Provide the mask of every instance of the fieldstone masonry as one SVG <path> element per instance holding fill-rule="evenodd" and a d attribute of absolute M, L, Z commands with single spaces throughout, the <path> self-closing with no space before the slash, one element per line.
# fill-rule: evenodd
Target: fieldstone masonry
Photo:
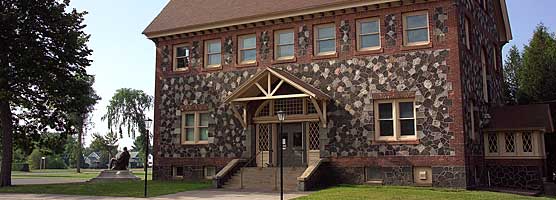
<path fill-rule="evenodd" d="M 351 28 L 349 22 L 346 20 L 342 20 L 339 27 L 339 30 L 341 34 L 340 47 L 341 52 L 345 52 L 350 51 L 351 45 Z"/>
<path fill-rule="evenodd" d="M 446 24 L 447 19 L 448 21 L 448 16 L 443 7 L 439 7 L 435 9 L 435 12 L 433 16 L 433 19 L 435 23 L 435 28 L 433 33 L 436 37 L 436 41 L 443 42 L 445 41 L 445 38 L 448 33 L 448 27 Z"/>
<path fill-rule="evenodd" d="M 397 26 L 396 15 L 394 14 L 390 14 L 385 16 L 386 33 L 385 38 L 386 36 L 386 46 L 388 47 L 392 47 L 396 45 L 397 32 L 396 27 Z"/>
<path fill-rule="evenodd" d="M 233 51 L 234 47 L 232 37 L 230 36 L 228 37 L 226 37 L 224 41 L 223 52 L 224 52 L 223 57 L 224 55 L 224 64 L 228 65 L 233 63 L 233 57 L 234 53 Z"/>
<path fill-rule="evenodd" d="M 311 33 L 306 25 L 303 25 L 299 27 L 298 34 L 298 55 L 301 56 L 306 55 L 309 46 L 310 36 Z"/>
<path fill-rule="evenodd" d="M 270 37 L 268 31 L 265 31 L 261 33 L 260 38 L 260 54 L 262 59 L 265 60 L 269 58 L 270 48 Z"/>

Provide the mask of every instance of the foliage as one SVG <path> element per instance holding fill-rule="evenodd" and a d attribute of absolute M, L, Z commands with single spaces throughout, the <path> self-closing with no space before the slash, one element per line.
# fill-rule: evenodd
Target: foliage
<path fill-rule="evenodd" d="M 0 193 L 23 193 L 46 194 L 59 194 L 74 195 L 97 196 L 126 197 L 143 197 L 143 193 L 144 183 L 141 181 L 134 181 L 132 182 L 113 182 L 91 183 L 54 184 L 46 185 L 26 185 L 4 188 L 0 189 Z M 151 197 L 170 194 L 187 191 L 206 189 L 211 187 L 211 183 L 200 182 L 172 181 L 149 181 L 148 185 L 149 189 L 148 195 Z"/>
<path fill-rule="evenodd" d="M 70 167 L 76 167 L 76 163 L 75 160 L 77 159 L 78 153 L 79 144 L 77 140 L 78 139 L 73 136 L 68 136 L 67 141 L 64 146 L 64 156 L 66 164 Z M 84 161 L 83 154 L 80 155 L 80 165 L 81 167 L 85 167 L 85 163 Z"/>
<path fill-rule="evenodd" d="M 533 38 L 530 40 L 529 44 L 524 47 L 523 58 L 523 66 L 518 71 L 517 77 L 519 86 L 518 99 L 521 103 L 527 103 L 547 101 L 556 100 L 556 38 L 553 33 L 550 33 L 547 27 L 543 24 L 539 24 L 534 32 Z"/>
<path fill-rule="evenodd" d="M 106 163 L 117 154 L 117 147 L 119 147 L 115 144 L 118 142 L 119 138 L 115 133 L 111 132 L 110 132 L 103 136 L 98 133 L 93 134 L 93 139 L 90 148 L 96 151 L 101 152 L 101 163 Z"/>
<path fill-rule="evenodd" d="M 146 119 L 145 115 L 152 107 L 153 97 L 144 93 L 142 90 L 138 90 L 127 88 L 121 88 L 123 89 L 118 89 L 110 101 L 107 107 L 107 113 L 102 118 L 102 120 L 106 120 L 111 132 L 116 129 L 122 138 L 123 136 L 124 128 L 128 136 L 135 137 L 135 132 L 143 133 L 145 128 L 144 120 Z"/>
<path fill-rule="evenodd" d="M 49 169 L 66 169 L 67 167 L 66 163 L 64 161 L 61 156 L 57 155 L 51 155 L 46 157 L 46 168 Z"/>
<path fill-rule="evenodd" d="M 517 72 L 521 69 L 522 65 L 522 61 L 521 54 L 518 49 L 515 45 L 511 47 L 508 53 L 505 64 L 503 69 L 504 73 L 504 85 L 505 91 L 504 89 L 505 100 L 507 104 L 517 104 L 517 95 L 519 87 L 519 83 L 517 75 Z"/>
<path fill-rule="evenodd" d="M 0 126 L 2 126 L 2 156 L 4 160 L 0 174 L 0 186 L 6 186 L 11 185 L 11 167 L 13 146 L 14 142 L 23 149 L 33 148 L 33 142 L 41 139 L 40 134 L 50 131 L 55 131 L 62 134 L 72 134 L 76 133 L 80 123 L 70 117 L 72 113 L 88 113 L 92 107 L 99 99 L 92 87 L 95 78 L 88 74 L 86 69 L 92 61 L 87 58 L 92 52 L 86 45 L 90 37 L 84 32 L 83 16 L 87 13 L 67 9 L 70 0 L 28 0 L 24 1 L 16 0 L 1 0 L 0 5 L 0 25 L 0 67 Z"/>
<path fill-rule="evenodd" d="M 29 155 L 28 162 L 29 164 L 31 169 L 39 169 L 41 165 L 41 158 L 43 157 L 43 153 L 38 149 L 36 149 Z"/>

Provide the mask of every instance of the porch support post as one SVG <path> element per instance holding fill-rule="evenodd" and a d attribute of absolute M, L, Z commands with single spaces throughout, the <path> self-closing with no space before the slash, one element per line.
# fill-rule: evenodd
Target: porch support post
<path fill-rule="evenodd" d="M 236 107 L 236 104 L 232 103 L 231 106 L 232 106 L 232 110 L 234 114 L 234 115 L 240 122 L 243 128 L 246 129 L 247 127 L 247 125 L 244 120 L 242 116 L 239 112 Z"/>

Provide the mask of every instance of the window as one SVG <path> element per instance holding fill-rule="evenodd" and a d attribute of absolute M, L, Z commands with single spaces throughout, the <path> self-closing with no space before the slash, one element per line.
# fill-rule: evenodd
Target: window
<path fill-rule="evenodd" d="M 469 109 L 470 109 L 469 112 L 471 119 L 471 139 L 475 140 L 477 135 L 479 132 L 480 125 L 480 121 L 479 112 L 477 107 L 475 107 L 473 103 L 471 103 Z"/>
<path fill-rule="evenodd" d="M 484 101 L 488 103 L 489 101 L 488 89 L 487 74 L 487 68 L 486 57 L 486 53 L 484 49 L 483 48 L 481 55 L 482 73 L 482 77 L 483 93 Z"/>
<path fill-rule="evenodd" d="M 510 153 L 516 152 L 515 151 L 515 147 L 516 143 L 515 142 L 515 138 L 514 133 L 506 133 L 505 136 L 505 152 Z"/>
<path fill-rule="evenodd" d="M 315 43 L 314 47 L 315 55 L 319 56 L 322 55 L 332 55 L 336 53 L 336 35 L 335 24 L 328 24 L 324 25 L 320 25 L 315 27 Z"/>
<path fill-rule="evenodd" d="M 279 31 L 275 32 L 275 59 L 278 60 L 286 60 L 293 59 L 294 57 L 294 31 L 292 30 L 281 30 L 283 31 Z"/>
<path fill-rule="evenodd" d="M 543 135 L 537 132 L 523 131 L 525 132 L 491 132 L 485 136 L 485 144 L 486 156 L 492 158 L 513 158 L 517 159 L 522 158 L 541 158 L 545 156 L 545 152 L 539 149 L 543 149 L 542 138 Z"/>
<path fill-rule="evenodd" d="M 184 113 L 182 116 L 183 131 L 182 134 L 182 144 L 189 144 L 208 143 L 208 128 L 209 114 L 200 112 L 194 112 L 190 113 Z"/>
<path fill-rule="evenodd" d="M 216 174 L 216 168 L 213 166 L 205 166 L 203 172 L 204 170 L 204 175 L 205 179 L 212 179 Z"/>
<path fill-rule="evenodd" d="M 215 40 L 205 41 L 205 68 L 211 68 L 220 67 L 221 65 L 222 54 L 221 53 L 221 41 L 219 39 Z"/>
<path fill-rule="evenodd" d="M 251 64 L 256 62 L 257 51 L 256 50 L 256 36 L 257 35 L 253 34 L 252 35 L 248 35 L 242 36 L 239 37 L 239 47 L 238 45 L 239 51 L 239 63 L 242 64 Z"/>
<path fill-rule="evenodd" d="M 379 49 L 381 45 L 380 38 L 380 22 L 378 18 L 374 18 L 370 19 L 362 19 L 357 22 L 357 49 L 360 51 L 370 50 L 374 50 Z"/>
<path fill-rule="evenodd" d="M 176 177 L 183 177 L 184 175 L 184 167 L 173 167 L 173 176 Z"/>
<path fill-rule="evenodd" d="M 417 12 L 404 14 L 403 20 L 404 30 L 404 45 L 407 46 L 424 45 L 430 43 L 429 32 L 429 26 L 428 15 L 427 11 L 420 11 L 422 12 Z"/>
<path fill-rule="evenodd" d="M 377 119 L 375 124 L 377 132 L 376 137 L 377 140 L 393 141 L 408 140 L 416 140 L 416 134 L 415 111 L 414 100 L 407 99 L 403 100 L 378 100 L 375 104 L 375 110 L 379 112 L 375 112 L 375 118 Z"/>
<path fill-rule="evenodd" d="M 533 151 L 533 144 L 532 133 L 528 132 L 524 132 L 526 133 L 522 133 L 522 134 L 523 152 L 528 153 L 532 153 Z"/>
<path fill-rule="evenodd" d="M 492 59 L 493 65 L 495 70 L 498 70 L 497 54 L 497 49 L 495 44 L 492 49 L 492 53 L 493 57 Z"/>
<path fill-rule="evenodd" d="M 189 68 L 190 58 L 190 51 L 188 46 L 184 45 L 178 45 L 174 47 L 174 57 L 173 66 L 174 71 L 179 71 L 186 70 L 188 66 Z"/>
<path fill-rule="evenodd" d="M 470 40 L 469 24 L 469 20 L 466 16 L 464 19 L 464 32 L 465 30 L 464 35 L 465 33 L 464 37 L 465 45 L 467 48 L 467 49 L 471 49 Z"/>
<path fill-rule="evenodd" d="M 489 133 L 488 136 L 488 152 L 491 153 L 498 153 L 498 138 L 496 133 Z"/>

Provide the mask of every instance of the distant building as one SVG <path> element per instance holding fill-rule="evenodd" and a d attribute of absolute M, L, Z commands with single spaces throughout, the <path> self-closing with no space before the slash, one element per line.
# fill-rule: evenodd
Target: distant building
<path fill-rule="evenodd" d="M 85 157 L 85 162 L 89 167 L 90 168 L 104 168 L 105 166 L 101 164 L 100 156 L 99 153 L 96 152 L 92 152 L 92 153 Z"/>

